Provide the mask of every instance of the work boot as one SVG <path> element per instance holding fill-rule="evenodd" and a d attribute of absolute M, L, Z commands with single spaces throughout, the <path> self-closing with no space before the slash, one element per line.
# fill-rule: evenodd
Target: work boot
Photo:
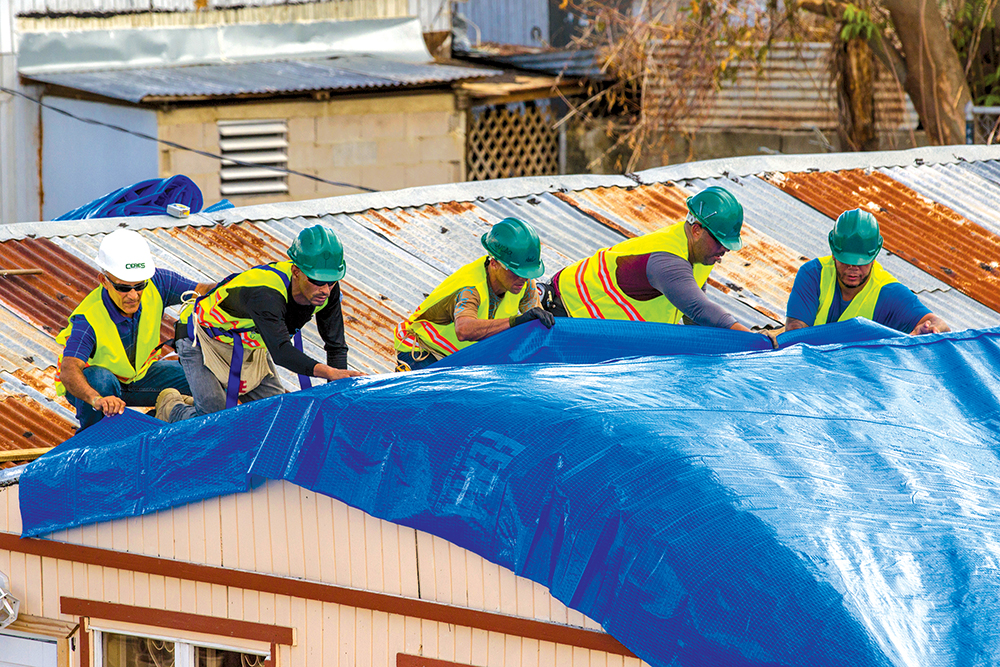
<path fill-rule="evenodd" d="M 173 388 L 167 388 L 160 392 L 156 401 L 155 417 L 165 422 L 169 422 L 169 418 L 174 407 L 184 404 L 190 405 L 194 403 L 192 397 L 182 395 L 179 391 Z"/>

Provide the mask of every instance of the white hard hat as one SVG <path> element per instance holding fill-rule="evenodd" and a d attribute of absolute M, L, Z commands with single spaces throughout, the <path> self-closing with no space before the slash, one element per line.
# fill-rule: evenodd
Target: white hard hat
<path fill-rule="evenodd" d="M 133 282 L 149 279 L 154 275 L 155 268 L 148 244 L 144 238 L 136 232 L 131 230 L 121 229 L 108 234 L 102 241 L 99 248 L 97 259 L 98 266 L 106 272 L 121 280 Z"/>

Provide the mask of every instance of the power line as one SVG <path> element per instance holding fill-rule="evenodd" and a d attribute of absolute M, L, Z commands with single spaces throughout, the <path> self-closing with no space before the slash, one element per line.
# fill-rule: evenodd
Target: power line
<path fill-rule="evenodd" d="M 104 127 L 158 143 L 164 145 L 218 160 L 224 160 L 244 167 L 261 168 L 281 173 L 298 176 L 331 185 L 361 190 L 367 192 L 380 192 L 377 190 L 353 184 L 332 181 L 313 175 L 294 170 L 266 165 L 251 163 L 188 147 L 178 143 L 157 138 L 147 134 L 95 119 L 78 116 L 70 112 L 51 105 L 21 92 L 0 86 L 0 91 L 27 100 L 47 109 L 84 123 Z"/>

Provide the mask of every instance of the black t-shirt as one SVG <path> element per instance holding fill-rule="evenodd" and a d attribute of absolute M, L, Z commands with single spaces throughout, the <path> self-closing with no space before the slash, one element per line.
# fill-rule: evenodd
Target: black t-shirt
<path fill-rule="evenodd" d="M 317 311 L 313 306 L 297 304 L 292 297 L 290 284 L 285 300 L 275 289 L 260 286 L 233 288 L 220 305 L 227 312 L 237 317 L 252 319 L 276 365 L 286 368 L 297 374 L 311 376 L 317 361 L 295 348 L 292 341 L 292 335 L 308 323 L 315 313 L 317 325 L 327 353 L 327 365 L 342 370 L 347 368 L 348 348 L 346 344 L 341 303 L 341 291 L 339 282 L 333 286 L 327 304 Z"/>

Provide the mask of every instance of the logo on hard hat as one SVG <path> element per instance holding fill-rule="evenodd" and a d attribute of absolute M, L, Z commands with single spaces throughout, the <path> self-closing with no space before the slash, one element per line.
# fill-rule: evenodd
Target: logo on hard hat
<path fill-rule="evenodd" d="M 132 263 L 130 264 L 126 264 L 125 267 L 126 270 L 135 269 L 144 269 L 145 267 L 145 263 Z"/>

